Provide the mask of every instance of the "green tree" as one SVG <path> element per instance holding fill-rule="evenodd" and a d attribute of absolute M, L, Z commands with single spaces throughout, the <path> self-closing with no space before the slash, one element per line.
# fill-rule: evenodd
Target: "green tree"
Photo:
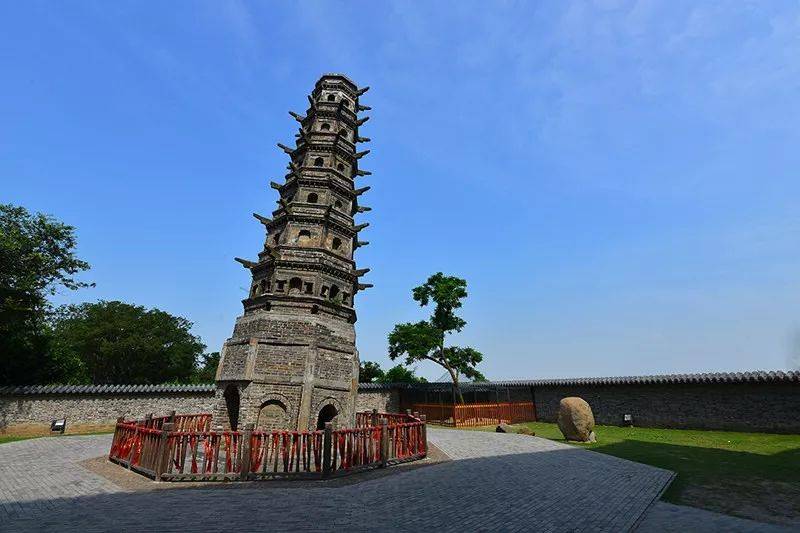
<path fill-rule="evenodd" d="M 75 256 L 76 240 L 73 227 L 41 213 L 32 214 L 24 208 L 7 204 L 0 204 L 0 384 L 27 384 L 44 383 L 58 378 L 58 370 L 49 358 L 49 337 L 48 318 L 52 310 L 48 299 L 62 287 L 72 290 L 94 285 L 75 280 L 76 274 L 89 269 L 89 265 Z"/>
<path fill-rule="evenodd" d="M 203 353 L 196 362 L 194 373 L 192 380 L 194 383 L 203 384 L 212 383 L 215 381 L 216 373 L 220 358 L 220 352 Z"/>
<path fill-rule="evenodd" d="M 188 382 L 192 380 L 197 361 L 206 346 L 190 330 L 192 322 L 157 309 L 150 309 L 117 301 L 101 301 L 62 307 L 54 323 L 53 357 L 61 369 L 67 382 L 105 384 Z"/>
<path fill-rule="evenodd" d="M 429 277 L 424 284 L 413 289 L 413 299 L 423 307 L 432 302 L 436 305 L 430 318 L 416 323 L 398 323 L 388 337 L 390 358 L 394 360 L 405 355 L 405 364 L 409 365 L 426 360 L 431 361 L 443 367 L 452 378 L 454 396 L 464 403 L 459 384 L 459 373 L 470 379 L 480 379 L 484 376 L 474 367 L 482 361 L 482 354 L 471 347 L 445 346 L 446 336 L 454 332 L 460 332 L 467 323 L 454 312 L 462 306 L 462 300 L 467 297 L 465 280 L 439 272 Z"/>
<path fill-rule="evenodd" d="M 386 371 L 385 374 L 376 380 L 381 383 L 425 383 L 428 381 L 423 377 L 417 376 L 414 369 L 409 369 L 399 364 Z"/>
<path fill-rule="evenodd" d="M 360 361 L 359 378 L 359 383 L 366 383 L 379 382 L 384 375 L 384 373 L 379 364 L 371 361 Z"/>

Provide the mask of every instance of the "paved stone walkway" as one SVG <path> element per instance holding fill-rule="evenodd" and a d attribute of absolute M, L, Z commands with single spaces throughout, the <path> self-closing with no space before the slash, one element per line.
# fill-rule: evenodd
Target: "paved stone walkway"
<path fill-rule="evenodd" d="M 224 530 L 228 531 L 283 530 L 328 531 L 338 529 L 353 531 L 397 530 L 402 531 L 629 531 L 673 477 L 670 472 L 534 437 L 479 432 L 429 429 L 429 440 L 455 460 L 335 488 L 325 486 L 271 487 L 269 483 L 148 491 L 127 491 L 82 467 L 78 462 L 107 453 L 111 436 L 43 438 L 0 445 L 0 531 L 149 531 Z"/>

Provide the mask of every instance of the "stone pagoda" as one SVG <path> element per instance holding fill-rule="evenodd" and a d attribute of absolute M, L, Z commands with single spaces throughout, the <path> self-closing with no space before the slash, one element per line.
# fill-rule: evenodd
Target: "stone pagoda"
<path fill-rule="evenodd" d="M 284 182 L 270 184 L 279 193 L 278 206 L 271 216 L 252 214 L 266 228 L 266 239 L 256 261 L 236 258 L 253 276 L 247 299 L 243 300 L 244 312 L 236 321 L 233 334 L 223 345 L 216 377 L 215 425 L 240 429 L 250 422 L 260 429 L 316 429 L 329 420 L 339 427 L 353 427 L 360 361 L 355 344 L 355 294 L 371 285 L 359 281 L 370 269 L 356 269 L 354 250 L 369 243 L 358 240 L 359 234 L 369 223 L 356 223 L 353 217 L 370 209 L 359 204 L 359 197 L 371 187 L 356 187 L 355 180 L 370 173 L 360 168 L 359 162 L 370 150 L 358 151 L 357 145 L 370 140 L 359 135 L 359 129 L 370 117 L 359 117 L 359 112 L 371 109 L 358 103 L 368 87 L 360 88 L 343 74 L 325 74 L 316 83 L 305 115 L 289 112 L 299 124 L 294 147 L 277 144 L 290 157 Z"/>

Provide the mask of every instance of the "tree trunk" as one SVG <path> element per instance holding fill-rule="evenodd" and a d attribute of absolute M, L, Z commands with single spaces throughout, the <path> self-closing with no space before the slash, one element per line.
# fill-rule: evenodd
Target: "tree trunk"
<path fill-rule="evenodd" d="M 441 337 L 440 344 L 440 359 L 445 363 L 445 367 L 449 373 L 451 377 L 453 384 L 453 400 L 455 404 L 457 395 L 458 397 L 458 402 L 462 404 L 465 403 L 459 387 L 457 372 L 454 372 L 450 365 L 448 364 L 444 355 L 444 348 L 445 334 L 443 330 Z"/>
<path fill-rule="evenodd" d="M 449 365 L 446 367 L 451 377 L 453 384 L 453 392 L 454 404 L 457 396 L 458 399 L 458 403 L 463 404 L 465 403 L 458 379 L 458 372 L 453 370 Z"/>
<path fill-rule="evenodd" d="M 444 353 L 445 332 L 443 331 L 441 335 L 440 344 L 440 360 L 442 361 L 443 365 L 450 374 L 453 385 L 453 394 L 454 404 L 456 401 L 456 397 L 458 397 L 458 403 L 464 404 L 465 402 L 459 386 L 458 377 L 458 372 L 453 370 L 451 366 L 447 362 Z"/>

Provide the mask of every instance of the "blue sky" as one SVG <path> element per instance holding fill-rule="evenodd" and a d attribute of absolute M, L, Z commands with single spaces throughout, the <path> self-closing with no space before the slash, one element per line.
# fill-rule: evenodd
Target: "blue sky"
<path fill-rule="evenodd" d="M 263 241 L 263 228 L 249 213 L 270 213 L 277 197 L 267 183 L 281 180 L 287 157 L 274 144 L 293 140 L 295 124 L 286 110 L 305 111 L 306 95 L 322 72 L 343 72 L 372 90 L 361 99 L 374 109 L 363 133 L 373 139 L 363 166 L 375 174 L 358 182 L 372 187 L 364 202 L 375 209 L 359 218 L 372 224 L 363 234 L 372 243 L 356 255 L 375 288 L 358 295 L 358 343 L 362 358 L 386 363 L 386 336 L 394 324 L 425 316 L 410 298 L 410 289 L 438 270 L 468 279 L 470 296 L 463 312 L 469 326 L 451 342 L 475 347 L 485 354 L 484 372 L 493 379 L 787 368 L 800 344 L 800 11 L 797 2 L 598 1 L 594 2 L 231 2 L 170 2 L 164 6 L 139 2 L 5 2 L 0 10 L 0 200 L 53 214 L 78 228 L 79 254 L 93 265 L 86 277 L 98 287 L 59 296 L 58 302 L 120 299 L 186 316 L 210 349 L 219 349 L 240 311 L 249 275 L 232 257 L 254 257 Z M 441 370 L 423 365 L 417 370 L 431 379 Z"/>

